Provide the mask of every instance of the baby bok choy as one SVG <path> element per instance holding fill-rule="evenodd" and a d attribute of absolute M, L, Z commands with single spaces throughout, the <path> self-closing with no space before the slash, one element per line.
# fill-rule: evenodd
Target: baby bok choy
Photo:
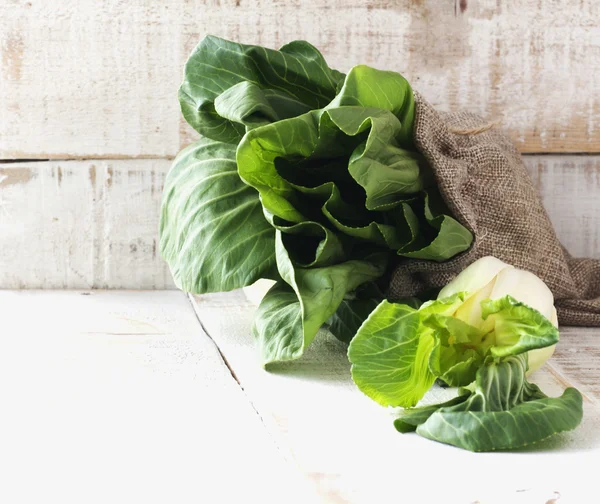
<path fill-rule="evenodd" d="M 569 388 L 558 398 L 547 397 L 537 386 L 526 381 L 528 373 L 540 367 L 550 356 L 559 338 L 552 294 L 546 285 L 533 274 L 512 267 L 493 257 L 485 257 L 473 263 L 442 290 L 437 298 L 418 307 L 384 301 L 370 314 L 351 343 L 348 351 L 354 381 L 364 393 L 382 405 L 409 408 L 394 424 L 399 432 L 414 431 L 427 438 L 474 451 L 485 451 L 515 448 L 537 442 L 559 432 L 574 429 L 582 420 L 582 396 L 575 388 Z M 446 403 L 413 408 L 437 380 L 459 388 L 459 396 Z"/>
<path fill-rule="evenodd" d="M 264 278 L 276 281 L 258 307 L 252 329 L 263 365 L 300 358 L 324 324 L 341 340 L 347 341 L 382 298 L 380 290 L 389 285 L 391 269 L 398 257 L 444 261 L 471 247 L 472 233 L 451 216 L 440 195 L 428 164 L 413 144 L 414 92 L 401 74 L 357 65 L 344 74 L 329 67 L 317 49 L 305 41 L 296 41 L 274 50 L 208 36 L 195 48 L 186 65 L 179 96 L 183 116 L 202 138 L 179 153 L 165 182 L 160 225 L 160 252 L 170 267 L 176 285 L 185 291 L 199 294 L 240 289 Z"/>

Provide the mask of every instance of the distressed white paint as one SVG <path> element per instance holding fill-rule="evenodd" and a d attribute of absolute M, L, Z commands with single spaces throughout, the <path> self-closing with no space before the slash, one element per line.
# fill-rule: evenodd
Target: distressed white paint
<path fill-rule="evenodd" d="M 538 190 L 561 243 L 576 257 L 591 257 L 600 259 L 600 157 L 594 156 L 524 156 L 523 159 Z"/>
<path fill-rule="evenodd" d="M 77 161 L 33 162 L 0 165 L 0 246 L 0 288 L 105 288 L 161 289 L 173 287 L 171 276 L 158 251 L 158 220 L 163 181 L 170 164 L 167 160 L 122 160 L 118 161 Z"/>
<path fill-rule="evenodd" d="M 321 502 L 306 478 L 282 456 L 260 418 L 222 360 L 213 343 L 203 331 L 186 296 L 175 292 L 95 292 L 89 295 L 78 292 L 5 292 L 0 292 L 1 319 L 0 328 L 0 402 L 3 408 L 0 417 L 0 466 L 2 474 L 0 502 L 22 504 L 41 502 L 70 504 L 193 503 L 294 502 L 300 504 Z"/>
<path fill-rule="evenodd" d="M 160 289 L 173 287 L 171 276 L 158 251 L 158 224 L 162 186 L 171 162 L 164 160 L 91 160 L 87 161 L 59 161 L 0 164 L 0 288 L 107 288 Z M 541 195 L 561 242 L 576 256 L 600 258 L 600 156 L 525 156 L 524 160 Z"/>
<path fill-rule="evenodd" d="M 382 408 L 361 394 L 352 382 L 345 346 L 326 333 L 319 334 L 307 353 L 297 361 L 279 365 L 270 373 L 259 366 L 250 332 L 251 320 L 255 309 L 239 290 L 233 293 L 195 297 L 196 311 L 204 327 L 222 352 L 269 431 L 279 445 L 286 448 L 299 467 L 314 479 L 316 485 L 330 496 L 330 502 L 370 503 L 375 502 L 433 502 L 458 503 L 479 502 L 489 504 L 547 502 L 559 491 L 563 502 L 585 502 L 596 490 L 596 484 L 589 476 L 588 466 L 600 462 L 600 421 L 597 388 L 583 386 L 582 391 L 586 396 L 584 421 L 576 431 L 563 434 L 534 448 L 516 453 L 492 453 L 476 454 L 426 440 L 414 434 L 401 435 L 393 429 L 394 410 Z M 566 372 L 565 359 L 560 356 L 532 377 L 549 395 L 558 395 L 569 383 L 583 381 Z M 600 348 L 598 329 L 579 329 L 564 332 L 561 347 L 568 353 L 577 348 L 580 334 L 588 335 L 584 342 L 598 352 Z M 599 382 L 598 368 L 586 369 L 588 383 Z M 437 388 L 427 401 L 438 401 L 448 393 Z M 461 481 L 465 468 L 469 468 L 467 480 Z"/>
<path fill-rule="evenodd" d="M 584 422 L 577 430 L 519 453 L 474 454 L 420 438 L 396 433 L 392 425 L 394 411 L 381 408 L 360 393 L 351 380 L 344 346 L 327 334 L 320 334 L 304 358 L 267 373 L 258 365 L 249 328 L 254 309 L 241 292 L 197 297 L 194 306 L 207 335 L 184 294 L 174 292 L 1 291 L 0 296 L 2 311 L 0 337 L 0 432 L 1 502 L 125 503 L 274 502 L 370 504 L 374 502 L 517 503 L 547 502 L 559 492 L 563 503 L 589 502 L 597 487 L 588 470 L 600 461 L 600 418 L 598 414 L 598 366 L 589 357 L 600 353 L 598 329 L 566 329 L 551 366 L 533 376 L 545 391 L 555 396 L 568 384 L 577 384 L 586 397 Z M 464 467 L 469 471 L 468 484 L 456 484 Z M 446 392 L 438 390 L 428 400 L 439 400 Z"/>
<path fill-rule="evenodd" d="M 561 341 L 557 346 L 552 360 L 553 368 L 557 373 L 557 377 L 565 380 L 575 386 L 591 400 L 595 401 L 600 407 L 600 329 L 590 329 L 575 327 L 562 327 L 561 332 Z"/>
<path fill-rule="evenodd" d="M 0 158 L 140 157 L 173 156 L 190 138 L 189 129 L 181 122 L 176 95 L 184 62 L 194 46 L 207 32 L 239 41 L 277 47 L 294 39 L 307 39 L 322 50 L 331 65 L 344 71 L 359 63 L 400 71 L 435 105 L 446 110 L 470 110 L 494 119 L 501 118 L 524 152 L 584 152 L 600 150 L 600 64 L 600 3 L 592 1 L 551 0 L 399 0 L 341 1 L 195 0 L 166 2 L 111 0 L 77 0 L 11 1 L 0 3 Z"/>

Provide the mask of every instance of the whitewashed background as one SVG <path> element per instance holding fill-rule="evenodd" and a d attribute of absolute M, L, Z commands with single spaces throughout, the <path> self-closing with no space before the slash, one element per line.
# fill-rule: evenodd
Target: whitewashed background
<path fill-rule="evenodd" d="M 244 42 L 276 47 L 295 39 L 306 39 L 321 49 L 330 65 L 344 71 L 359 63 L 400 71 L 431 103 L 444 110 L 471 110 L 491 119 L 500 119 L 519 147 L 562 241 L 573 254 L 600 257 L 600 2 L 564 0 L 231 0 L 162 2 L 146 0 L 4 0 L 0 4 L 0 288 L 173 288 L 170 276 L 158 253 L 157 228 L 162 185 L 174 154 L 195 137 L 181 117 L 176 96 L 184 61 L 197 42 L 208 33 Z"/>

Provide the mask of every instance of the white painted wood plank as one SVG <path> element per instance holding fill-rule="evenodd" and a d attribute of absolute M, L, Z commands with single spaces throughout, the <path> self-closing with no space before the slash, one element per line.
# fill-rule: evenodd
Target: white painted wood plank
<path fill-rule="evenodd" d="M 598 152 L 600 148 L 600 55 L 600 3 L 592 1 L 548 0 L 393 0 L 348 1 L 338 0 L 292 0 L 273 2 L 266 0 L 196 0 L 164 2 L 111 0 L 48 0 L 41 2 L 1 2 L 0 11 L 0 158 L 39 158 L 172 156 L 190 139 L 189 130 L 181 121 L 176 96 L 184 61 L 197 42 L 208 33 L 243 42 L 278 47 L 294 39 L 306 39 L 321 49 L 331 65 L 344 71 L 359 63 L 400 71 L 436 106 L 446 110 L 469 110 L 494 119 L 501 119 L 524 152 Z"/>
<path fill-rule="evenodd" d="M 557 347 L 552 361 L 554 369 L 560 377 L 565 377 L 590 398 L 600 406 L 600 328 L 592 329 L 577 327 L 563 327 L 561 331 L 561 342 Z"/>
<path fill-rule="evenodd" d="M 158 250 L 158 221 L 163 182 L 170 165 L 168 160 L 133 160 L 109 161 L 82 161 L 31 162 L 0 165 L 0 288 L 107 288 L 160 289 L 173 287 L 171 275 Z"/>
<path fill-rule="evenodd" d="M 296 462 L 334 502 L 367 503 L 377 502 L 512 503 L 547 502 L 560 491 L 562 503 L 585 502 L 596 490 L 596 484 L 589 478 L 588 466 L 600 462 L 600 418 L 594 398 L 586 401 L 584 422 L 576 431 L 563 434 L 532 449 L 514 453 L 491 453 L 475 454 L 426 440 L 415 435 L 401 435 L 392 428 L 393 411 L 382 408 L 361 394 L 352 383 L 344 345 L 325 333 L 320 334 L 303 359 L 277 367 L 276 372 L 267 372 L 259 366 L 249 331 L 254 308 L 239 291 L 227 294 L 195 296 L 195 305 L 199 318 L 224 355 L 268 428 L 289 450 Z M 558 395 L 565 386 L 557 377 L 558 371 L 548 368 L 537 373 L 534 380 L 549 394 Z M 446 393 L 438 389 L 429 400 L 437 400 Z M 596 362 L 593 372 L 597 380 L 600 367 Z M 469 481 L 460 482 L 466 467 Z M 571 348 L 576 340 L 560 343 Z M 591 389 L 583 389 L 590 397 Z"/>
<path fill-rule="evenodd" d="M 524 161 L 538 190 L 561 243 L 576 257 L 590 257 L 600 259 L 600 156 L 523 156 Z"/>
<path fill-rule="evenodd" d="M 185 295 L 174 292 L 95 292 L 91 294 L 75 292 L 5 292 L 0 292 L 0 404 L 0 465 L 1 469 L 0 502 L 19 504 L 45 502 L 77 503 L 172 503 L 297 502 L 302 504 L 319 501 L 295 467 L 287 464 L 245 395 L 224 364 L 214 344 L 202 330 Z"/>

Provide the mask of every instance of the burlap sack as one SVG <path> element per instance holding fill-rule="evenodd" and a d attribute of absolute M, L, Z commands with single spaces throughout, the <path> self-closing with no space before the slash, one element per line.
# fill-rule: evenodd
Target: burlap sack
<path fill-rule="evenodd" d="M 491 255 L 515 266 L 532 272 L 545 281 L 554 294 L 560 323 L 568 325 L 600 326 L 600 260 L 572 258 L 559 242 L 537 192 L 515 147 L 509 137 L 496 128 L 477 134 L 458 134 L 452 131 L 475 129 L 486 122 L 481 118 L 469 113 L 441 114 L 416 93 L 415 141 L 418 148 L 425 156 L 432 166 L 442 194 L 452 214 L 475 235 L 474 242 L 469 250 L 448 262 L 402 260 L 394 271 L 389 292 L 390 300 L 417 294 L 425 290 L 445 285 L 459 272 L 478 258 Z"/>

